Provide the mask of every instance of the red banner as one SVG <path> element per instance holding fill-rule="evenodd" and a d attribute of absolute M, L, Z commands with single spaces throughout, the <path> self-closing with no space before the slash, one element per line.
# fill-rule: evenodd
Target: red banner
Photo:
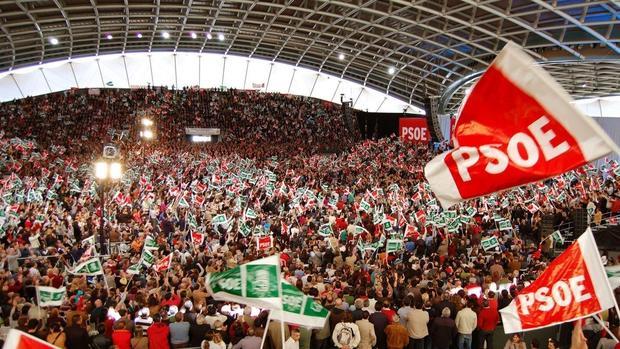
<path fill-rule="evenodd" d="M 399 118 L 399 131 L 400 137 L 404 142 L 421 143 L 430 143 L 430 134 L 428 129 L 427 120 L 424 118 Z"/>
<path fill-rule="evenodd" d="M 522 52 L 513 44 L 508 44 L 493 62 L 465 100 L 455 126 L 453 138 L 456 148 L 440 155 L 426 165 L 425 174 L 433 191 L 444 208 L 464 200 L 540 180 L 560 174 L 603 156 L 618 148 L 594 121 L 584 116 L 570 104 L 570 98 L 553 79 L 526 54 Z"/>
<path fill-rule="evenodd" d="M 556 258 L 534 282 L 522 290 L 513 300 L 509 306 L 500 311 L 503 321 L 505 333 L 513 333 L 555 325 L 563 322 L 585 317 L 613 307 L 615 303 L 614 296 L 606 276 L 591 230 L 589 229 L 562 254 Z"/>
<path fill-rule="evenodd" d="M 260 251 L 266 250 L 270 249 L 273 245 L 272 244 L 272 237 L 270 236 L 267 236 L 263 237 L 257 237 L 257 249 Z"/>

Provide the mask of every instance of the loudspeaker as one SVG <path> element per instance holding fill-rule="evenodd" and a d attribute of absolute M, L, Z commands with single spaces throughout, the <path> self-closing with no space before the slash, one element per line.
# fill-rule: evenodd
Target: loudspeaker
<path fill-rule="evenodd" d="M 548 215 L 543 215 L 541 218 L 541 237 L 543 238 L 553 233 L 554 225 L 554 216 L 552 215 L 546 214 Z"/>
<path fill-rule="evenodd" d="M 574 215 L 574 228 L 575 236 L 579 236 L 580 235 L 588 228 L 587 215 L 587 210 L 583 208 L 579 208 L 575 210 Z"/>
<path fill-rule="evenodd" d="M 431 142 L 443 142 L 443 137 L 440 127 L 437 114 L 438 110 L 438 105 L 439 97 L 426 97 L 424 101 L 425 110 L 428 128 L 431 138 Z"/>

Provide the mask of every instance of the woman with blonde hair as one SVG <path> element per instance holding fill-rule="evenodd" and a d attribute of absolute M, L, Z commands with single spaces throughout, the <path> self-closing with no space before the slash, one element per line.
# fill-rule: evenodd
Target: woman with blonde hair
<path fill-rule="evenodd" d="M 50 332 L 47 336 L 46 341 L 54 346 L 64 349 L 65 347 L 66 335 L 61 327 L 59 323 L 53 323 L 50 327 Z"/>
<path fill-rule="evenodd" d="M 226 343 L 224 342 L 220 333 L 216 331 L 211 331 L 213 332 L 208 333 L 205 340 L 201 343 L 201 349 L 226 349 Z"/>
<path fill-rule="evenodd" d="M 134 331 L 134 338 L 131 339 L 131 349 L 148 349 L 148 338 L 143 335 L 144 333 L 142 326 L 138 325 L 136 325 Z"/>
<path fill-rule="evenodd" d="M 504 349 L 527 349 L 526 343 L 522 340 L 521 335 L 517 333 L 515 333 L 508 339 L 504 347 Z"/>

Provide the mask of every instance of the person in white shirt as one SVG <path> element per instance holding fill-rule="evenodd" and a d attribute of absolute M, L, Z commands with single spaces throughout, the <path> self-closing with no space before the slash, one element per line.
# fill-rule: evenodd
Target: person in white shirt
<path fill-rule="evenodd" d="M 284 349 L 299 349 L 299 342 L 301 335 L 299 329 L 294 328 L 296 329 L 292 329 L 290 333 L 290 337 L 285 341 L 285 344 Z"/>
<path fill-rule="evenodd" d="M 457 339 L 459 349 L 472 349 L 472 332 L 476 329 L 477 323 L 477 316 L 475 312 L 471 309 L 473 305 L 471 300 L 467 302 L 466 307 L 461 310 L 457 313 L 455 321 L 458 333 L 458 341 Z"/>

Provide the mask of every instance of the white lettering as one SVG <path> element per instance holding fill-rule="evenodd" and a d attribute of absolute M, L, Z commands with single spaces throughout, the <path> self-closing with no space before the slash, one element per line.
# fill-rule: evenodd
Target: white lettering
<path fill-rule="evenodd" d="M 511 137 L 508 144 L 507 151 L 508 155 L 513 162 L 518 166 L 526 168 L 530 168 L 536 164 L 539 158 L 539 152 L 535 142 L 530 136 L 524 133 L 520 132 Z M 519 144 L 523 145 L 524 148 L 528 158 L 523 158 L 519 150 Z"/>
<path fill-rule="evenodd" d="M 535 298 L 537 302 L 544 303 L 537 308 L 542 311 L 548 311 L 552 309 L 554 305 L 554 301 L 553 301 L 552 297 L 548 296 L 549 288 L 547 287 L 540 287 L 535 293 Z"/>
<path fill-rule="evenodd" d="M 581 302 L 592 298 L 590 293 L 584 293 L 585 287 L 583 283 L 585 279 L 584 275 L 580 275 L 569 279 L 569 283 L 570 287 L 576 302 Z"/>
<path fill-rule="evenodd" d="M 476 164 L 479 159 L 479 155 L 477 149 L 474 147 L 459 147 L 453 151 L 451 155 L 456 163 L 458 171 L 462 180 L 465 182 L 472 180 L 469 174 L 468 168 Z"/>
<path fill-rule="evenodd" d="M 525 315 L 530 314 L 531 308 L 535 305 L 536 310 L 545 312 L 550 311 L 557 306 L 562 307 L 566 307 L 574 303 L 579 303 L 591 299 L 592 295 L 586 291 L 586 288 L 583 284 L 585 278 L 582 274 L 568 279 L 568 282 L 560 280 L 554 283 L 550 288 L 545 286 L 541 287 L 534 292 L 518 295 L 520 307 L 520 312 Z M 551 294 L 549 295 L 550 290 Z"/>
<path fill-rule="evenodd" d="M 509 160 L 505 153 L 500 150 L 489 145 L 484 145 L 480 147 L 481 153 L 486 157 L 492 159 L 495 163 L 489 161 L 484 171 L 490 174 L 498 174 L 504 172 L 508 166 Z"/>
<path fill-rule="evenodd" d="M 570 304 L 572 299 L 572 295 L 569 286 L 563 281 L 558 281 L 553 285 L 552 290 L 552 295 L 555 302 L 560 306 L 564 307 Z"/>
<path fill-rule="evenodd" d="M 534 297 L 533 293 L 526 293 L 528 294 L 524 294 L 518 295 L 519 301 L 521 308 L 521 313 L 527 315 L 529 314 L 529 308 L 533 305 L 535 300 Z"/>
<path fill-rule="evenodd" d="M 540 147 L 546 160 L 550 160 L 564 153 L 569 150 L 569 145 L 565 140 L 556 146 L 552 146 L 551 142 L 556 136 L 555 132 L 552 130 L 543 131 L 542 128 L 548 124 L 550 120 L 545 116 L 543 116 L 538 119 L 528 126 L 528 128 L 533 135 Z"/>

